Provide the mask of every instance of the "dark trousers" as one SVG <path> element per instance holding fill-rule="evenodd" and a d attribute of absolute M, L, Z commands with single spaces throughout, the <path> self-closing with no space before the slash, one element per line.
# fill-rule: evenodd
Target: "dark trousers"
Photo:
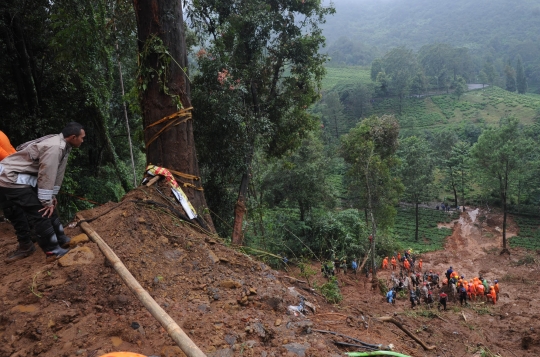
<path fill-rule="evenodd" d="M 439 301 L 440 305 L 439 306 L 439 311 L 442 304 L 443 307 L 445 311 L 447 308 L 447 300 L 445 297 L 444 299 L 440 299 Z"/>
<path fill-rule="evenodd" d="M 4 215 L 12 224 L 15 229 L 18 242 L 21 247 L 26 247 L 32 244 L 31 235 L 31 230 L 25 214 L 23 210 L 17 205 L 10 201 L 8 201 L 4 195 L 0 194 L 0 208 L 3 209 Z"/>
<path fill-rule="evenodd" d="M 16 188 L 10 188 L 0 187 L 0 197 L 10 201 L 15 205 L 9 216 L 5 216 L 12 221 L 17 233 L 19 244 L 31 242 L 29 225 L 33 225 L 37 236 L 38 245 L 46 252 L 58 248 L 58 243 L 54 227 L 52 222 L 59 222 L 56 210 L 51 217 L 43 217 L 43 213 L 38 211 L 44 208 L 37 196 L 36 192 L 32 187 Z M 28 238 L 23 234 L 19 238 L 18 226 L 22 233 L 28 230 Z M 23 228 L 25 220 L 27 225 Z"/>

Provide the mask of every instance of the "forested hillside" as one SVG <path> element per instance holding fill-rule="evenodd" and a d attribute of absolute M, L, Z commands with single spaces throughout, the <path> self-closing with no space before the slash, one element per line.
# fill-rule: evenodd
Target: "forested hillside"
<path fill-rule="evenodd" d="M 74 153 L 59 197 L 64 220 L 79 210 L 120 198 L 140 183 L 145 166 L 156 153 L 176 158 L 190 150 L 201 171 L 177 177 L 189 195 L 205 195 L 208 205 L 199 210 L 211 218 L 218 233 L 230 241 L 273 254 L 265 257 L 279 265 L 279 255 L 325 259 L 335 254 L 357 258 L 372 251 L 371 264 L 411 241 L 410 227 L 393 224 L 403 213 L 399 204 L 432 207 L 441 202 L 454 207 L 470 204 L 492 204 L 508 212 L 537 212 L 540 205 L 538 164 L 540 96 L 535 95 L 538 5 L 531 1 L 456 2 L 398 1 L 338 1 L 335 9 L 315 0 L 298 2 L 278 1 L 279 6 L 256 0 L 253 7 L 241 2 L 200 1 L 186 4 L 182 32 L 187 42 L 179 51 L 191 59 L 186 67 L 163 38 L 138 36 L 137 17 L 131 2 L 69 1 L 32 3 L 7 2 L 3 4 L 0 74 L 4 84 L 0 91 L 1 127 L 15 145 L 59 130 L 66 121 L 78 120 L 87 128 L 87 139 L 81 150 Z M 186 147 L 180 138 L 156 147 L 155 138 L 185 125 L 193 128 L 194 142 Z M 422 249 L 418 232 L 430 232 L 435 222 L 414 226 L 415 247 Z M 177 89 L 172 73 L 186 79 L 186 89 Z M 365 237 L 371 234 L 378 245 L 369 247 Z M 321 52 L 326 42 L 332 62 Z M 363 66 L 335 66 L 336 62 Z M 159 94 L 161 99 L 149 99 L 149 94 Z M 416 217 L 430 214 L 420 210 Z M 478 84 L 470 91 L 467 83 Z"/>
<path fill-rule="evenodd" d="M 324 27 L 324 33 L 328 42 L 327 50 L 334 64 L 370 65 L 372 60 L 382 55 L 394 47 L 404 46 L 418 51 L 422 46 L 438 43 L 444 43 L 456 47 L 466 48 L 474 58 L 473 65 L 480 70 L 485 59 L 491 58 L 501 72 L 508 60 L 514 61 L 518 53 L 523 59 L 528 77 L 535 82 L 540 81 L 540 46 L 537 35 L 540 31 L 540 6 L 537 1 L 529 0 L 515 2 L 503 0 L 459 1 L 442 1 L 416 0 L 412 1 L 394 0 L 383 1 L 371 0 L 335 0 L 336 14 L 329 18 Z"/>

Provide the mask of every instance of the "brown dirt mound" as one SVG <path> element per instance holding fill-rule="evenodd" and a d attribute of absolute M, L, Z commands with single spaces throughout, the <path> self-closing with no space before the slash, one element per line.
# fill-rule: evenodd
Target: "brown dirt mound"
<path fill-rule="evenodd" d="M 121 204 L 110 203 L 90 211 L 80 212 L 86 220 L 112 210 L 89 223 L 115 252 L 139 282 L 205 353 L 218 356 L 251 355 L 293 353 L 321 356 L 339 352 L 335 347 L 316 336 L 304 334 L 311 323 L 308 319 L 287 315 L 287 305 L 298 305 L 300 299 L 289 292 L 288 285 L 281 282 L 280 274 L 266 265 L 223 245 L 218 239 L 201 233 L 162 208 L 135 202 L 147 199 L 167 203 L 151 189 L 138 189 L 127 195 Z M 0 356 L 97 356 L 110 351 L 131 351 L 148 355 L 181 356 L 172 340 L 124 284 L 93 242 L 83 243 L 86 253 L 77 248 L 58 262 L 47 264 L 41 251 L 28 258 L 2 267 L 0 334 L 3 343 L 0 349 Z M 0 225 L 0 242 L 6 251 L 17 247 L 11 225 L 4 223 Z M 83 233 L 79 228 L 65 228 L 71 237 Z M 317 305 L 317 297 L 306 296 Z"/>
<path fill-rule="evenodd" d="M 536 312 L 540 306 L 536 298 L 538 266 L 512 265 L 524 252 L 513 249 L 511 259 L 481 250 L 470 256 L 460 270 L 472 274 L 480 268 L 502 279 L 503 292 L 500 305 L 486 307 L 480 304 L 463 310 L 451 304 L 452 309 L 436 317 L 431 309 L 410 310 L 407 298 L 400 298 L 395 306 L 387 305 L 379 291 L 370 291 L 371 284 L 361 275 L 339 275 L 344 300 L 339 306 L 327 305 L 322 297 L 302 289 L 305 284 L 289 289 L 295 284 L 284 275 L 292 275 L 302 279 L 296 267 L 286 273 L 275 271 L 264 264 L 222 244 L 219 239 L 201 233 L 162 208 L 139 203 L 146 199 L 167 203 L 154 189 L 136 189 L 127 195 L 121 204 L 111 203 L 81 214 L 87 219 L 101 215 L 90 224 L 116 253 L 139 282 L 206 354 L 213 356 L 338 356 L 345 350 L 336 347 L 332 341 L 344 339 L 311 331 L 315 329 L 339 332 L 373 344 L 394 344 L 397 351 L 414 356 L 470 356 L 485 346 L 503 356 L 535 356 L 540 352 L 537 333 L 540 329 Z M 0 356 L 79 356 L 96 357 L 111 351 L 131 351 L 151 356 L 183 356 L 172 340 L 129 290 L 105 259 L 95 243 L 87 242 L 59 262 L 47 264 L 41 251 L 12 265 L 3 265 L 1 272 Z M 439 269 L 450 262 L 460 267 L 459 251 L 466 242 L 473 242 L 475 237 L 462 235 L 467 230 L 459 223 L 448 244 L 451 254 L 446 251 L 424 255 L 425 266 Z M 424 341 L 439 346 L 436 351 L 425 351 L 395 326 L 377 322 L 375 317 L 392 315 Z M 317 314 L 296 317 L 287 313 L 287 306 L 299 304 L 298 291 L 317 307 Z M 0 245 L 6 252 L 16 247 L 12 225 L 0 223 Z M 78 228 L 67 228 L 68 235 L 75 236 L 82 232 Z M 318 274 L 314 278 L 319 285 L 326 281 Z M 384 282 L 391 273 L 384 271 L 380 275 Z M 463 321 L 462 312 L 467 316 L 467 322 Z"/>

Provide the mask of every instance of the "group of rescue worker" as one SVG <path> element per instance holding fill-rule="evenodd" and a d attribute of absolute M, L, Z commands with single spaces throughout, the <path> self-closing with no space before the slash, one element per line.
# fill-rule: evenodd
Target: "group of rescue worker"
<path fill-rule="evenodd" d="M 48 135 L 22 144 L 15 149 L 6 135 L 0 130 L 0 208 L 14 227 L 18 243 L 17 249 L 7 255 L 4 261 L 8 264 L 32 255 L 36 251 L 34 239 L 45 254 L 48 261 L 54 260 L 66 254 L 68 250 L 70 239 L 65 233 L 57 213 L 57 201 L 56 196 L 61 188 L 69 155 L 72 149 L 80 147 L 84 140 L 85 130 L 81 124 L 74 122 L 70 122 L 64 128 L 61 133 Z"/>
<path fill-rule="evenodd" d="M 392 272 L 390 279 L 390 285 L 393 287 L 386 293 L 386 301 L 391 304 L 395 303 L 396 296 L 399 291 L 403 291 L 408 292 L 412 308 L 420 305 L 422 301 L 427 304 L 428 307 L 432 307 L 434 302 L 433 291 L 438 288 L 439 294 L 439 301 L 438 308 L 446 310 L 448 301 L 451 298 L 456 301 L 459 299 L 461 306 L 467 305 L 469 301 L 484 301 L 496 304 L 499 298 L 500 287 L 497 278 L 491 284 L 482 276 L 473 278 L 468 280 L 451 267 L 444 273 L 445 278 L 441 282 L 439 276 L 443 276 L 443 274 L 436 274 L 433 270 L 425 271 L 422 270 L 423 264 L 422 259 L 419 259 L 417 265 L 415 257 L 410 250 L 405 250 L 403 257 L 399 252 L 391 258 Z M 382 264 L 382 270 L 390 269 L 388 262 L 388 257 L 384 257 Z"/>

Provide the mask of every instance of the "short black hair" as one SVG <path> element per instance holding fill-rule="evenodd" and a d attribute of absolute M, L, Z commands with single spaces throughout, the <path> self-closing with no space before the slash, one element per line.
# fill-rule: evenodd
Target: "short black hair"
<path fill-rule="evenodd" d="M 80 131 L 84 129 L 82 125 L 76 122 L 71 122 L 66 125 L 62 131 L 64 138 L 66 138 L 72 135 L 78 136 L 82 133 Z"/>

